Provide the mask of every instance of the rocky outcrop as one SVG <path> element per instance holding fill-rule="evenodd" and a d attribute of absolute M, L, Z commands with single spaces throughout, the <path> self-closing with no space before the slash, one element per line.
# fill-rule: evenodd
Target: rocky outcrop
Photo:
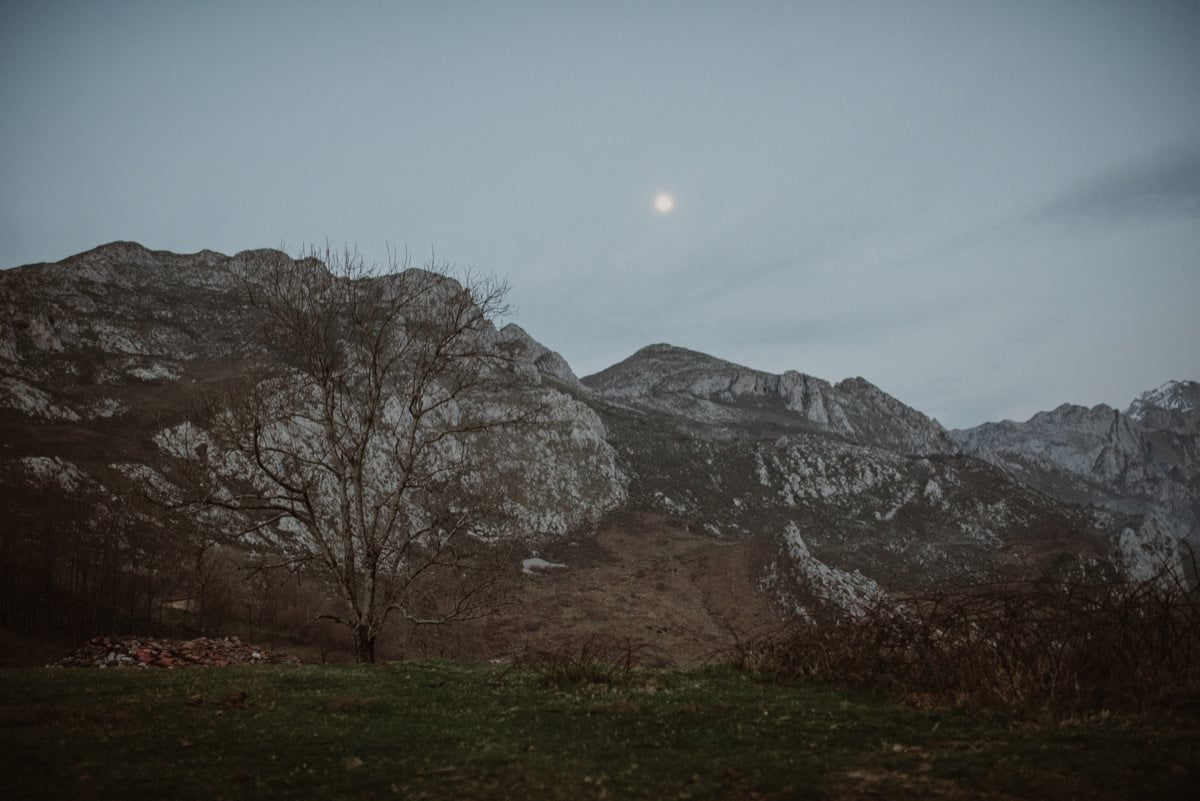
<path fill-rule="evenodd" d="M 480 457 L 478 468 L 482 480 L 501 483 L 504 487 L 508 513 L 516 530 L 525 535 L 558 537 L 595 526 L 605 514 L 621 507 L 626 501 L 628 478 L 618 464 L 617 453 L 608 440 L 606 428 L 598 415 L 585 404 L 547 384 L 539 390 L 530 390 L 531 401 L 540 405 L 540 421 L 536 431 L 520 430 L 499 433 Z"/>
<path fill-rule="evenodd" d="M 509 323 L 497 332 L 497 340 L 505 350 L 509 352 L 513 358 L 520 362 L 532 365 L 543 375 L 572 388 L 585 389 L 565 359 L 557 352 L 551 350 L 535 340 L 523 329 L 514 323 Z"/>

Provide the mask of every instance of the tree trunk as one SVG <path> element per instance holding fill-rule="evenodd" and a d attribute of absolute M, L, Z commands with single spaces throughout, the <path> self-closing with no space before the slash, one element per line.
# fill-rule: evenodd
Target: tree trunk
<path fill-rule="evenodd" d="M 369 627 L 365 624 L 359 624 L 353 628 L 356 661 L 359 663 L 375 663 L 375 635 L 371 633 Z"/>

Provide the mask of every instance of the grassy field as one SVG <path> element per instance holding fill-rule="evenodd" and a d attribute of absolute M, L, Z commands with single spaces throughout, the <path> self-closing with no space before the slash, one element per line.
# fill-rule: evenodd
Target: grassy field
<path fill-rule="evenodd" d="M 1043 721 L 952 709 L 917 710 L 882 697 L 806 685 L 783 686 L 729 670 L 646 672 L 619 686 L 554 687 L 540 672 L 420 661 L 382 667 L 274 667 L 125 671 L 42 669 L 0 670 L 0 796 L 13 799 L 209 799 L 231 798 L 410 799 L 668 799 L 913 798 L 1128 799 L 1189 798 L 1200 780 L 1200 721 L 1194 714 L 1110 715 Z"/>

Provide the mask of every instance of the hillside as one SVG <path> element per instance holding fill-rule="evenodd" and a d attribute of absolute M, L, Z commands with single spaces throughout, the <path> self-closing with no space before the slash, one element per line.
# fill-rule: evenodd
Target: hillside
<path fill-rule="evenodd" d="M 671 345 L 651 345 L 600 373 L 579 380 L 563 357 L 514 324 L 488 334 L 512 361 L 514 398 L 542 410 L 543 422 L 498 439 L 477 460 L 483 479 L 503 491 L 510 520 L 504 537 L 517 544 L 506 565 L 522 610 L 503 617 L 470 648 L 480 656 L 512 650 L 516 643 L 600 630 L 638 637 L 658 634 L 674 653 L 696 658 L 722 630 L 829 603 L 852 610 L 885 595 L 966 580 L 1044 576 L 1149 576 L 1178 558 L 1175 539 L 1194 534 L 1199 505 L 1196 383 L 1180 383 L 1143 396 L 1126 412 L 1065 406 L 1023 424 L 1002 423 L 954 433 L 860 377 L 835 383 L 793 371 L 776 376 Z M 240 608 L 273 609 L 278 625 L 301 604 L 299 591 L 234 569 L 248 557 L 244 547 L 207 534 L 197 553 L 196 522 L 147 510 L 137 504 L 147 482 L 167 481 L 173 457 L 160 434 L 194 420 L 202 403 L 262 366 L 282 363 L 281 350 L 260 336 L 259 313 L 247 294 L 261 259 L 288 259 L 275 251 L 178 255 L 116 242 L 64 260 L 0 271 L 0 493 L 6 519 L 4 625 L 23 630 L 66 627 L 80 634 L 139 621 L 171 622 L 163 606 L 173 599 L 215 605 L 219 588 L 226 620 Z M 536 551 L 564 568 L 523 573 L 520 565 Z M 678 621 L 670 637 L 653 620 Z M 253 577 L 257 601 L 246 600 Z"/>

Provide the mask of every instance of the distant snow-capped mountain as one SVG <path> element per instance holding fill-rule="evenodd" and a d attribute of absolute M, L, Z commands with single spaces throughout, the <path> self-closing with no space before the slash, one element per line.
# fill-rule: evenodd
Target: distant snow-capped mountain
<path fill-rule="evenodd" d="M 1144 393 L 1132 403 L 1127 411 L 1128 415 L 1141 422 L 1146 415 L 1158 411 L 1172 411 L 1187 415 L 1200 408 L 1200 382 L 1192 381 L 1168 381 L 1158 388 Z"/>

